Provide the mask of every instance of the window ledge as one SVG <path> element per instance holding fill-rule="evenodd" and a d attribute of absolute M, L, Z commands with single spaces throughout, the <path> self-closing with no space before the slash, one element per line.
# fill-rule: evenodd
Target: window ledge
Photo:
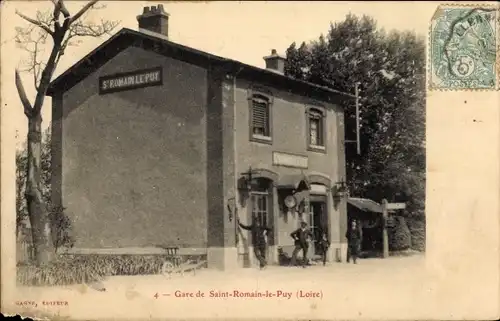
<path fill-rule="evenodd" d="M 272 144 L 272 138 L 268 136 L 259 135 L 257 134 L 253 134 L 251 137 L 251 141 L 257 142 L 261 143 Z"/>
<path fill-rule="evenodd" d="M 325 146 L 315 145 L 309 145 L 308 150 L 311 151 L 315 152 L 326 153 L 326 148 Z"/>

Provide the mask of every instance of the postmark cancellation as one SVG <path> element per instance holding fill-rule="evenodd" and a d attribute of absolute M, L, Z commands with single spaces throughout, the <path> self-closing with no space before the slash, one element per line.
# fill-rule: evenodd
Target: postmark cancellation
<path fill-rule="evenodd" d="M 454 6 L 439 6 L 432 18 L 430 32 L 429 57 L 429 89 L 433 90 L 493 90 L 498 89 L 498 68 L 499 64 L 498 39 L 498 27 L 499 11 L 498 6 L 473 6 L 458 5 Z"/>

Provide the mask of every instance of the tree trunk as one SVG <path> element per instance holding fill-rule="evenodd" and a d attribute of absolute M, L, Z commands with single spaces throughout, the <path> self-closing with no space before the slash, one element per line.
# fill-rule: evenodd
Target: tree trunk
<path fill-rule="evenodd" d="M 31 226 L 34 250 L 34 260 L 37 265 L 42 265 L 50 262 L 54 255 L 51 242 L 50 233 L 50 224 L 47 209 L 42 197 L 42 173 L 41 162 L 42 134 L 41 129 L 42 119 L 39 113 L 28 118 L 29 126 L 27 145 L 27 182 L 25 194 Z"/>

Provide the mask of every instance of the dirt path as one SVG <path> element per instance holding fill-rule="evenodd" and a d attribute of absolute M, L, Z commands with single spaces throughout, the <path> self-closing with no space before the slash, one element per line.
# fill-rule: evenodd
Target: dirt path
<path fill-rule="evenodd" d="M 430 318 L 442 311 L 441 318 L 449 319 L 467 315 L 467 311 L 473 311 L 477 304 L 459 284 L 447 283 L 443 289 L 443 281 L 433 278 L 425 268 L 425 260 L 423 256 L 414 257 L 360 260 L 359 264 L 336 263 L 329 266 L 313 266 L 305 269 L 272 266 L 262 272 L 257 269 L 245 269 L 225 273 L 209 270 L 170 279 L 160 275 L 148 276 L 113 277 L 103 281 L 106 292 L 98 292 L 81 285 L 65 288 L 19 288 L 18 297 L 39 302 L 43 300 L 60 300 L 68 302 L 67 306 L 60 307 L 42 306 L 42 310 L 51 315 L 56 311 L 61 315 L 84 319 L 108 317 L 120 318 L 169 317 L 199 318 L 203 317 L 232 318 L 242 317 L 242 311 L 246 311 L 245 317 L 350 319 L 354 318 L 379 319 L 395 318 L 402 319 Z"/>

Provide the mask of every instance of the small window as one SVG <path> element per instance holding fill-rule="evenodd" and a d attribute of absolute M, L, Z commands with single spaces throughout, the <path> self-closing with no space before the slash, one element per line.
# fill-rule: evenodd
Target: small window
<path fill-rule="evenodd" d="M 253 140 L 265 142 L 271 142 L 271 125 L 270 102 L 268 98 L 264 96 L 258 95 L 253 95 L 251 100 L 250 109 L 250 118 L 251 116 L 250 129 L 251 139 Z"/>
<path fill-rule="evenodd" d="M 319 111 L 314 109 L 310 109 L 308 113 L 309 143 L 309 147 L 316 149 L 324 149 L 325 145 L 325 136 L 324 115 Z"/>

